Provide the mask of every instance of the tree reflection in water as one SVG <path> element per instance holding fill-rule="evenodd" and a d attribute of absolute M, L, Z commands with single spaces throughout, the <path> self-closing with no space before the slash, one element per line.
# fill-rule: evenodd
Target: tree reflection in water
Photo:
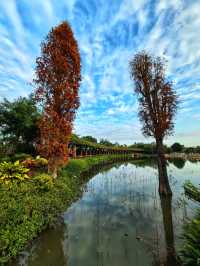
<path fill-rule="evenodd" d="M 179 169 L 181 169 L 185 166 L 185 162 L 186 162 L 184 159 L 180 158 L 172 158 L 174 159 L 169 159 L 169 162 L 175 164 L 173 165 Z"/>
<path fill-rule="evenodd" d="M 163 264 L 163 265 L 170 266 L 176 266 L 181 265 L 181 264 L 176 254 L 174 243 L 174 232 L 173 228 L 172 211 L 172 196 L 170 195 L 166 195 L 168 196 L 160 196 L 161 206 L 163 218 L 163 224 L 165 236 L 166 250 L 166 256 L 165 261 Z"/>

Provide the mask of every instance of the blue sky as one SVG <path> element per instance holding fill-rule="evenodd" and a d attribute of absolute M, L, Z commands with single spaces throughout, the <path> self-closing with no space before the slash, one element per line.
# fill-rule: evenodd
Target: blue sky
<path fill-rule="evenodd" d="M 51 28 L 57 25 L 63 20 L 67 20 L 71 25 L 80 48 L 82 61 L 82 81 L 80 89 L 81 106 L 78 112 L 73 131 L 80 135 L 91 135 L 99 138 L 106 138 L 114 142 L 124 143 L 128 144 L 141 141 L 151 142 L 151 139 L 145 139 L 141 133 L 141 126 L 137 116 L 137 100 L 133 92 L 133 85 L 129 73 L 129 62 L 135 53 L 144 49 L 156 55 L 162 55 L 168 60 L 167 73 L 168 78 L 174 80 L 174 87 L 180 98 L 180 107 L 176 118 L 175 135 L 165 140 L 169 145 L 178 140 L 187 146 L 200 144 L 200 18 L 199 14 L 200 8 L 200 0 L 180 0 L 100 0 L 0 0 L 0 98 L 5 97 L 12 99 L 29 94 L 34 89 L 30 85 L 34 76 L 35 59 L 40 53 L 40 44 Z"/>

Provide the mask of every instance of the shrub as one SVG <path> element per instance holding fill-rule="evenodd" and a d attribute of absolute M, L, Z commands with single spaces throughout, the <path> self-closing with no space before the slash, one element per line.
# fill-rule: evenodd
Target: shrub
<path fill-rule="evenodd" d="M 21 163 L 26 167 L 31 168 L 29 169 L 35 168 L 37 164 L 35 159 L 29 158 L 28 158 Z"/>
<path fill-rule="evenodd" d="M 30 177 L 26 174 L 29 172 L 29 169 L 27 168 L 22 164 L 18 161 L 17 161 L 13 163 L 11 162 L 4 162 L 0 163 L 0 182 L 7 184 L 15 180 L 19 181 L 23 181 Z"/>
<path fill-rule="evenodd" d="M 35 181 L 37 186 L 38 186 L 40 190 L 50 190 L 48 189 L 52 188 L 53 184 L 53 177 L 45 173 L 40 173 L 42 174 L 36 174 L 38 175 L 34 176 L 34 181 Z"/>
<path fill-rule="evenodd" d="M 32 169 L 37 168 L 41 168 L 47 165 L 48 164 L 48 160 L 39 156 L 37 156 L 36 159 L 28 158 L 27 159 L 23 161 L 24 166 L 25 166 Z"/>
<path fill-rule="evenodd" d="M 47 165 L 48 164 L 48 160 L 42 157 L 38 156 L 37 155 L 36 160 L 37 167 L 43 167 Z"/>

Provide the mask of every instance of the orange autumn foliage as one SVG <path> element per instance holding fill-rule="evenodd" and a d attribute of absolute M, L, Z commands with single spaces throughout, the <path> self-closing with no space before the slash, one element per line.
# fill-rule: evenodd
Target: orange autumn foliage
<path fill-rule="evenodd" d="M 35 97 L 38 102 L 42 104 L 43 112 L 43 117 L 39 123 L 40 135 L 40 139 L 38 143 L 37 148 L 40 154 L 49 160 L 49 170 L 52 172 L 56 172 L 58 166 L 66 162 L 68 158 L 68 144 L 71 134 L 76 112 L 79 106 L 79 98 L 78 93 L 81 77 L 80 71 L 81 73 L 80 55 L 77 43 L 74 37 L 70 26 L 67 22 L 63 22 L 58 26 L 52 29 L 47 36 L 45 40 L 41 45 L 41 56 L 36 59 L 36 77 L 34 81 L 37 87 L 35 93 Z"/>

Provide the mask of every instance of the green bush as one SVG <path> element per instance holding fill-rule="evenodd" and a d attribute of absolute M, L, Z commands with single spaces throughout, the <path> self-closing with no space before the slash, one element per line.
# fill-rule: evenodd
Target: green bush
<path fill-rule="evenodd" d="M 13 163 L 11 162 L 4 162 L 0 163 L 0 182 L 7 184 L 15 180 L 20 181 L 24 181 L 24 180 L 29 178 L 30 177 L 26 174 L 29 172 L 29 169 L 27 168 L 22 164 L 18 161 L 17 161 Z"/>
<path fill-rule="evenodd" d="M 25 158 L 27 159 L 23 161 L 24 166 L 25 166 L 32 169 L 41 168 L 45 168 L 43 167 L 47 166 L 48 162 L 48 160 L 39 156 L 37 156 L 36 159 L 34 159 L 30 157 L 31 158 Z"/>
<path fill-rule="evenodd" d="M 36 160 L 31 158 L 27 158 L 26 160 L 22 161 L 22 164 L 26 167 L 31 169 L 36 168 L 37 162 L 36 164 Z"/>
<path fill-rule="evenodd" d="M 37 156 L 36 159 L 36 163 L 38 167 L 42 167 L 47 166 L 48 162 L 48 160 L 39 156 Z"/>
<path fill-rule="evenodd" d="M 40 173 L 42 174 L 36 174 L 38 175 L 34 176 L 33 180 L 35 181 L 37 186 L 38 186 L 40 190 L 49 190 L 51 187 L 52 189 L 53 183 L 54 185 L 53 181 L 53 177 L 45 173 Z"/>

